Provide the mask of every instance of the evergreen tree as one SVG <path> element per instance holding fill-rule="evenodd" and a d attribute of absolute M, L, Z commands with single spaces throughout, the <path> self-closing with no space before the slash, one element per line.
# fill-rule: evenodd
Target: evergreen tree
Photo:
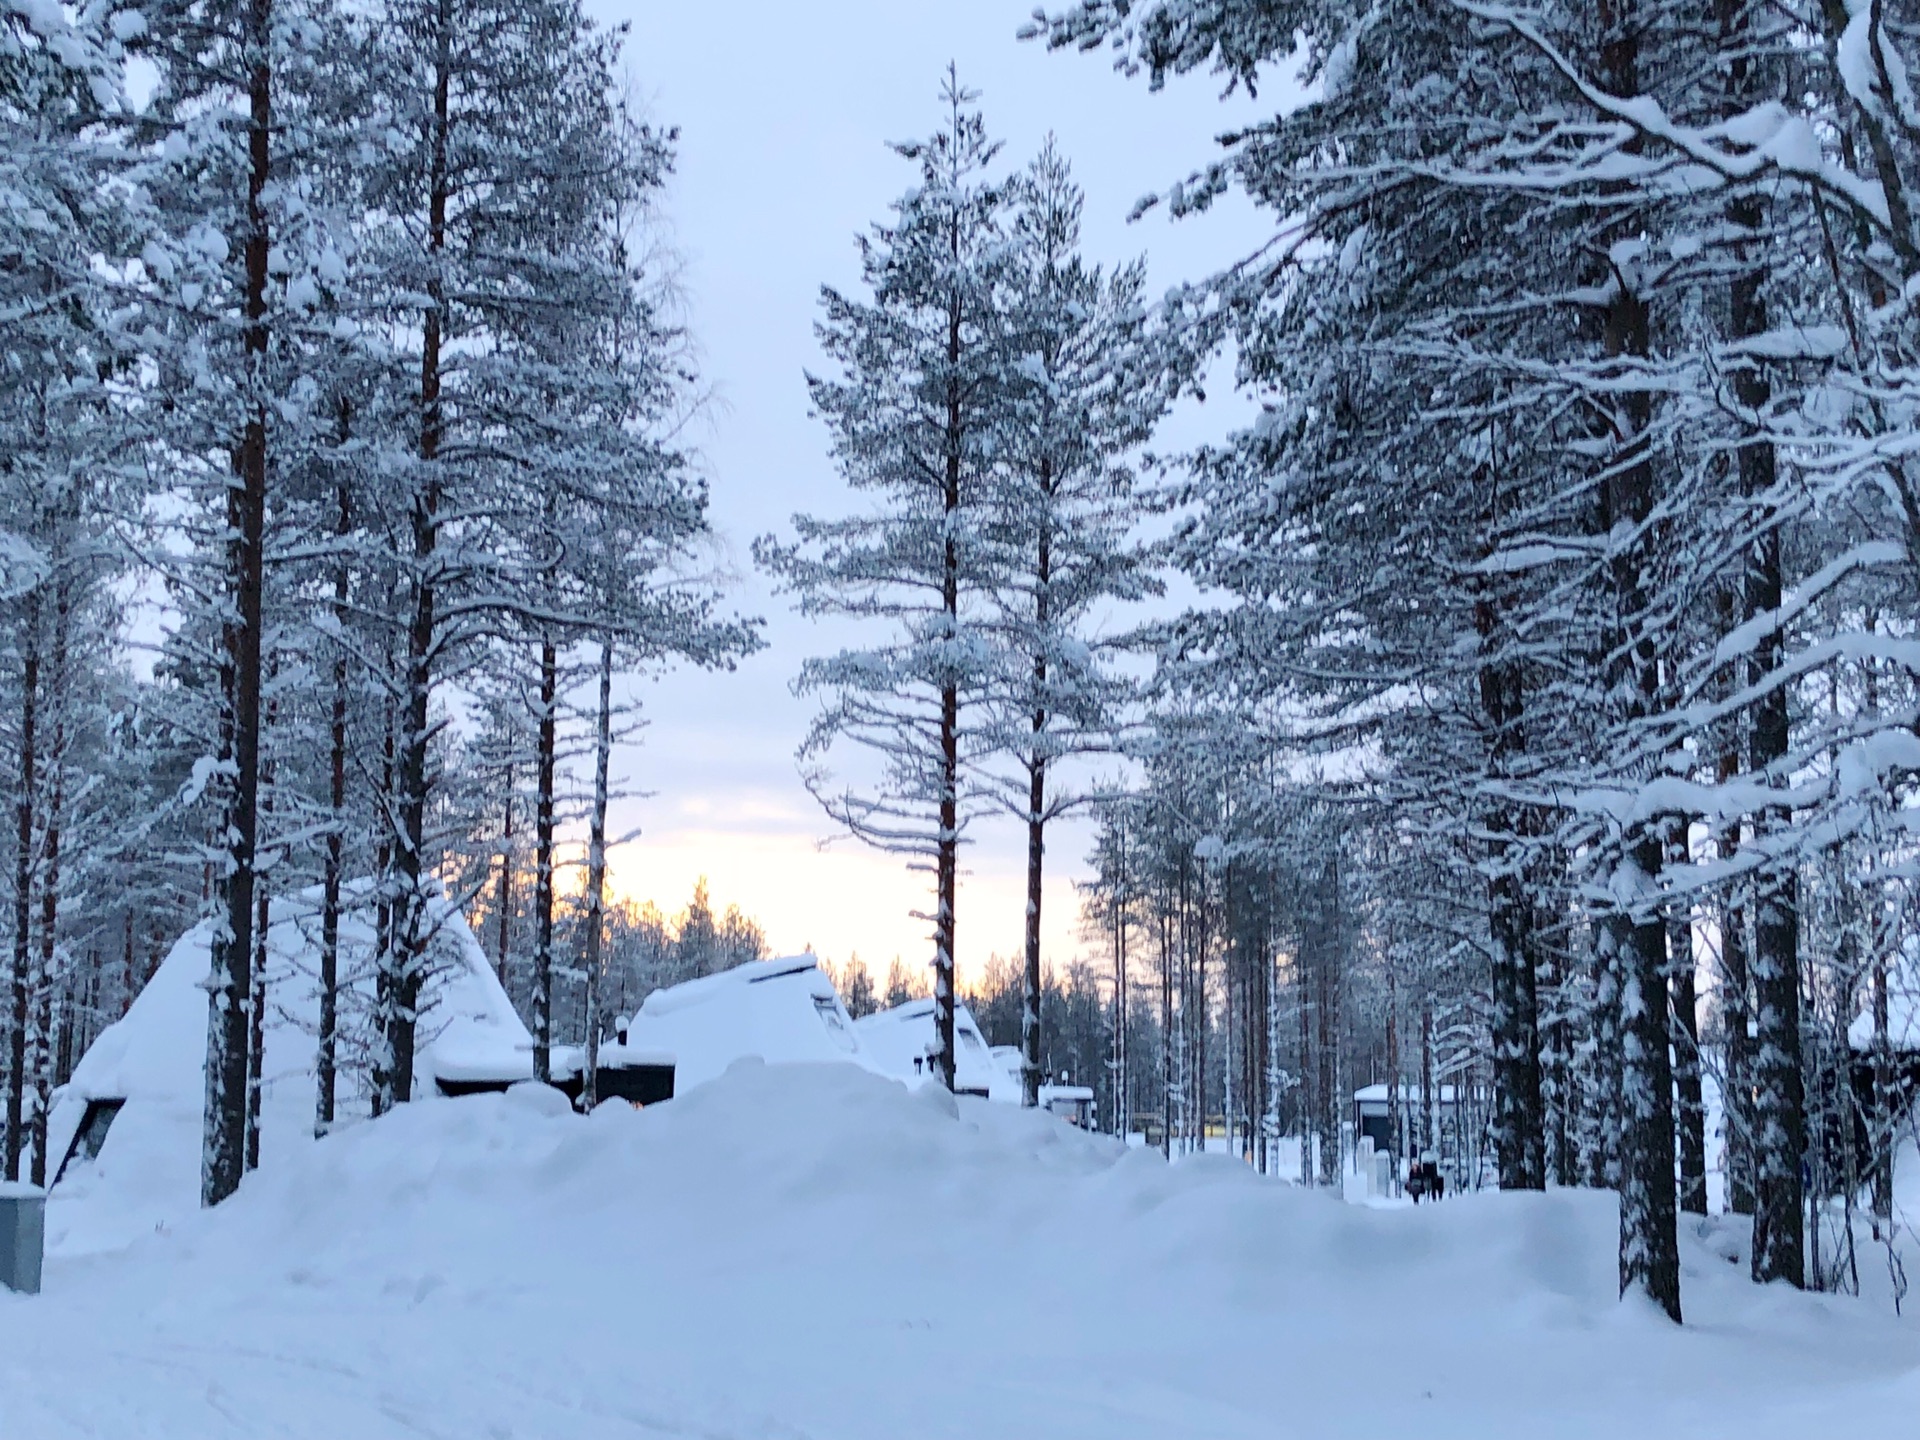
<path fill-rule="evenodd" d="M 835 461 L 848 485 L 875 500 L 873 512 L 840 519 L 795 517 L 796 540 L 761 539 L 755 553 L 808 615 L 845 615 L 885 629 L 884 640 L 806 661 L 795 688 L 826 700 L 800 751 L 809 787 L 833 819 L 867 844 L 902 855 L 934 874 L 933 960 L 936 1033 L 929 1063 L 948 1089 L 953 1083 L 954 946 L 959 850 L 973 806 L 962 779 L 981 747 L 980 726 L 965 712 L 987 692 L 993 657 L 992 635 L 980 611 L 992 588 L 991 551 L 982 539 L 1019 359 L 1010 329 L 1007 291 L 1014 278 L 1005 236 L 1007 196 L 985 173 L 996 153 L 969 93 L 950 72 L 943 90 L 947 122 L 930 140 L 895 147 L 919 169 L 919 184 L 895 203 L 893 220 L 861 239 L 862 272 L 872 298 L 862 302 L 825 289 L 819 336 L 839 375 L 809 380 L 815 408 L 831 430 Z M 864 789 L 837 782 L 823 762 L 841 740 L 870 752 L 879 769 L 877 785 Z"/>

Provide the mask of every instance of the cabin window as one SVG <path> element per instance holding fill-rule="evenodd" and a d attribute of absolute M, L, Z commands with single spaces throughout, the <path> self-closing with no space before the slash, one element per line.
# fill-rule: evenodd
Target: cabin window
<path fill-rule="evenodd" d="M 69 1166 L 77 1159 L 91 1161 L 98 1157 L 112 1123 L 126 1102 L 123 1098 L 89 1099 L 80 1124 L 56 1174 L 55 1185 L 64 1176 Z"/>
<path fill-rule="evenodd" d="M 835 997 L 815 995 L 813 999 L 815 1008 L 828 1032 L 838 1047 L 849 1053 L 856 1052 L 857 1041 Z"/>

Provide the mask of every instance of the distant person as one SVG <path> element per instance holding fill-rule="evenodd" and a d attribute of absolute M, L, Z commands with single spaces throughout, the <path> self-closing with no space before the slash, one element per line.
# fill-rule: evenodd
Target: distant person
<path fill-rule="evenodd" d="M 1418 1161 L 1412 1168 L 1407 1188 L 1417 1206 L 1423 1195 L 1437 1201 L 1444 1197 L 1445 1181 L 1439 1168 L 1435 1152 L 1429 1150 L 1422 1153 Z"/>

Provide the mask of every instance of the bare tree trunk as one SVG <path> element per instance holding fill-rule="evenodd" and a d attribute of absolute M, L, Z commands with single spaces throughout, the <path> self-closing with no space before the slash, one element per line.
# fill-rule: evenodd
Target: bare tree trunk
<path fill-rule="evenodd" d="M 606 867 L 606 819 L 608 806 L 611 739 L 611 688 L 613 649 L 610 642 L 602 641 L 600 658 L 595 757 L 595 780 L 589 839 L 585 952 L 585 1000 L 586 1014 L 581 1109 L 591 1111 L 596 1099 L 599 1032 L 600 979 Z"/>
<path fill-rule="evenodd" d="M 1319 1182 L 1329 1187 L 1338 1184 L 1343 1157 L 1340 1144 L 1342 1103 L 1341 1058 L 1339 1042 L 1341 963 L 1343 957 L 1342 914 L 1343 901 L 1339 850 L 1336 846 L 1320 881 L 1314 923 L 1315 974 L 1317 983 L 1318 1072 L 1316 1127 L 1319 1139 Z"/>
<path fill-rule="evenodd" d="M 1041 1072 L 1041 909 L 1043 900 L 1046 773 L 1045 736 L 1049 717 L 1045 702 L 1048 668 L 1044 643 L 1036 648 L 1032 666 L 1035 702 L 1031 720 L 1032 748 L 1028 757 L 1029 799 L 1027 818 L 1027 899 L 1025 939 L 1025 979 L 1021 1030 L 1023 1091 L 1022 1105 L 1037 1107 Z M 1042 521 L 1037 538 L 1035 577 L 1035 636 L 1044 642 L 1051 619 L 1052 538 L 1048 521 Z M 1053 494 L 1053 457 L 1041 457 L 1039 481 L 1042 495 L 1051 501 Z"/>
<path fill-rule="evenodd" d="M 1804 1086 L 1801 1069 L 1797 878 L 1790 873 L 1778 875 L 1757 899 L 1756 940 L 1753 964 L 1756 1000 L 1756 1041 L 1753 1059 L 1755 1194 L 1753 1274 L 1761 1282 L 1783 1279 L 1796 1286 L 1805 1284 L 1805 1199 L 1801 1164 L 1806 1150 Z"/>
<path fill-rule="evenodd" d="M 1388 1152 L 1394 1178 L 1393 1187 L 1397 1193 L 1400 1160 L 1402 1154 L 1400 1053 L 1397 978 L 1390 965 L 1387 972 L 1387 1051 L 1386 1062 L 1388 1089 Z"/>
<path fill-rule="evenodd" d="M 1194 1150 L 1206 1154 L 1206 986 L 1206 948 L 1208 944 L 1208 909 L 1206 905 L 1206 861 L 1196 860 L 1198 892 L 1192 903 L 1192 921 L 1194 925 L 1194 1061 L 1192 1065 L 1192 1086 L 1194 1090 Z"/>
<path fill-rule="evenodd" d="M 1526 932 L 1533 912 L 1519 874 L 1511 842 L 1495 842 L 1495 874 L 1489 883 L 1489 930 L 1492 949 L 1493 1008 L 1494 1138 L 1501 1189 L 1539 1189 L 1545 1186 L 1545 1157 L 1536 984 L 1532 963 L 1534 951 Z M 1504 816 L 1489 820 L 1490 826 L 1511 824 Z"/>
<path fill-rule="evenodd" d="M 1489 854 L 1488 903 L 1492 1014 L 1493 1132 L 1500 1186 L 1504 1189 L 1542 1189 L 1546 1183 L 1536 974 L 1530 932 L 1534 914 L 1522 844 L 1517 838 L 1523 827 L 1511 804 L 1495 804 L 1484 817 Z M 1488 734 L 1487 762 L 1490 775 L 1504 779 L 1524 746 L 1524 682 L 1517 663 L 1501 652 L 1506 640 L 1501 618 L 1501 597 L 1490 587 L 1474 602 L 1474 618 L 1482 653 L 1477 679 L 1481 716 Z M 1489 547 L 1502 517 L 1496 464 L 1484 519 Z"/>
<path fill-rule="evenodd" d="M 211 947 L 202 1204 L 214 1206 L 237 1190 L 244 1168 L 246 1081 L 258 809 L 268 408 L 264 394 L 268 356 L 269 231 L 264 196 L 271 179 L 273 0 L 249 0 L 246 16 L 249 99 L 244 351 L 252 394 L 238 456 L 236 481 L 227 491 L 227 621 L 222 625 L 221 666 L 226 784 L 225 865 L 215 884 L 218 908 Z"/>
<path fill-rule="evenodd" d="M 425 869 L 426 823 L 430 781 L 430 708 L 439 631 L 437 596 L 442 481 L 438 461 L 443 438 L 442 361 L 447 305 L 445 282 L 439 268 L 446 244 L 449 175 L 452 0 L 439 0 L 436 17 L 434 112 L 428 193 L 428 305 L 423 312 L 419 448 L 425 478 L 415 495 L 411 516 L 415 600 L 409 625 L 403 742 L 400 751 L 400 840 L 395 853 L 399 888 L 394 971 L 382 1021 L 382 1061 L 375 1083 L 382 1094 L 381 1110 L 412 1100 L 418 1006 L 434 926 L 429 913 L 429 878 Z"/>
<path fill-rule="evenodd" d="M 244 1170 L 248 1172 L 258 1168 L 260 1155 L 260 1123 L 264 1066 L 264 1019 L 267 1002 L 267 940 L 270 927 L 270 898 L 268 886 L 257 885 L 254 939 L 250 968 L 249 1033 L 248 1051 Z M 271 808 L 263 805 L 263 819 Z"/>
<path fill-rule="evenodd" d="M 1870 1112 L 1872 1208 L 1876 1238 L 1880 1238 L 1890 1227 L 1893 1211 L 1893 1111 L 1895 1096 L 1890 1026 L 1887 949 L 1876 937 L 1870 982 L 1873 1064 L 1873 1092 Z"/>
<path fill-rule="evenodd" d="M 41 843 L 41 956 L 35 980 L 35 1013 L 30 1064 L 35 1101 L 28 1135 L 33 1157 L 28 1180 L 36 1186 L 46 1186 L 48 1125 L 53 1079 L 54 1002 L 59 983 L 57 978 L 62 828 L 64 816 L 67 721 L 72 679 L 69 670 L 70 579 L 63 567 L 55 586 L 55 611 L 47 705 L 52 726 L 47 753 L 47 792 Z"/>
<path fill-rule="evenodd" d="M 1801 1070 L 1798 880 L 1790 864 L 1760 878 L 1754 895 L 1755 929 L 1750 968 L 1754 994 L 1755 1043 L 1748 1075 L 1753 1096 L 1752 1131 L 1755 1200 L 1752 1262 L 1755 1279 L 1805 1283 L 1803 1163 L 1805 1143 L 1805 1100 Z M 1783 590 L 1781 538 L 1773 492 L 1778 478 L 1773 443 L 1756 433 L 1743 444 L 1737 457 L 1742 497 L 1758 511 L 1744 579 L 1744 612 L 1750 620 L 1779 609 Z M 1728 207 L 1729 229 L 1754 238 L 1754 263 L 1732 279 L 1729 298 L 1729 337 L 1735 344 L 1768 332 L 1761 239 L 1767 221 L 1762 196 L 1742 193 Z M 1753 774 L 1769 785 L 1785 785 L 1790 778 L 1779 770 L 1790 746 L 1786 688 L 1777 682 L 1752 708 L 1748 757 Z M 1758 79 L 1743 49 L 1751 30 L 1754 0 L 1720 0 L 1719 19 L 1728 54 L 1728 109 L 1743 110 L 1756 97 Z M 1770 379 L 1757 364 L 1736 370 L 1733 391 L 1743 411 L 1758 416 L 1771 401 Z M 1748 686 L 1765 683 L 1779 666 L 1783 652 L 1781 629 L 1775 625 L 1759 637 L 1750 654 Z M 1769 806 L 1755 817 L 1756 839 L 1791 822 L 1787 808 Z M 1901 234 L 1910 241 L 1909 220 L 1897 185 L 1887 196 Z"/>
<path fill-rule="evenodd" d="M 27 617 L 23 628 L 21 740 L 15 805 L 16 843 L 14 886 L 14 927 L 8 1034 L 8 1062 L 3 1177 L 15 1181 L 22 1179 L 21 1161 L 25 1139 L 23 1105 L 27 1082 L 27 1040 L 32 990 L 32 891 L 34 871 L 37 729 L 41 669 L 40 598 L 37 590 L 27 597 Z"/>
<path fill-rule="evenodd" d="M 1423 1154 L 1433 1148 L 1440 1131 L 1434 1105 L 1437 1096 L 1434 1092 L 1434 1007 L 1430 998 L 1421 998 L 1421 1141 L 1416 1149 Z"/>
<path fill-rule="evenodd" d="M 244 1170 L 251 1171 L 258 1167 L 260 1152 L 260 1122 L 264 1068 L 264 1025 L 267 985 L 268 943 L 271 916 L 269 887 L 263 879 L 256 887 L 255 927 L 250 967 L 249 1029 Z M 274 806 L 275 764 L 270 748 L 266 750 L 261 763 L 262 795 L 260 806 L 262 829 L 269 829 Z M 268 702 L 265 726 L 270 738 L 276 719 L 275 702 Z"/>
<path fill-rule="evenodd" d="M 552 639 L 543 639 L 540 660 L 536 813 L 535 896 L 535 952 L 531 1007 L 535 1079 L 543 1084 L 551 1082 L 552 1005 L 553 995 L 552 970 L 555 896 L 554 853 L 558 678 L 556 648 Z"/>
<path fill-rule="evenodd" d="M 1314 1156 L 1318 1106 L 1315 1096 L 1317 1072 L 1312 1045 L 1312 1011 L 1311 982 L 1304 943 L 1295 959 L 1296 987 L 1298 991 L 1300 1080 L 1298 1109 L 1301 1150 L 1300 1163 L 1300 1183 L 1304 1186 L 1315 1183 L 1316 1169 Z"/>
<path fill-rule="evenodd" d="M 1755 1202 L 1752 1259 L 1755 1280 L 1805 1284 L 1805 1198 L 1801 1171 L 1807 1143 L 1801 1045 L 1798 878 L 1790 863 L 1760 880 L 1755 896 L 1754 947 L 1750 965 L 1755 1001 L 1754 1045 L 1750 1068 Z M 1786 689 L 1778 684 L 1753 708 L 1750 759 L 1754 773 L 1780 785 L 1789 779 L 1779 769 L 1790 752 Z M 1748 611 L 1755 616 L 1777 610 L 1782 600 L 1781 543 L 1778 527 L 1770 527 L 1754 544 L 1748 577 Z M 1754 645 L 1750 682 L 1771 674 L 1781 661 L 1781 635 L 1776 627 Z M 1789 825 L 1788 810 L 1783 806 L 1765 809 L 1755 823 L 1760 834 Z M 1768 446 L 1759 467 L 1768 472 L 1760 490 L 1771 489 L 1772 451 Z"/>
<path fill-rule="evenodd" d="M 345 815 L 349 699 L 346 629 L 349 622 L 350 568 L 344 551 L 352 528 L 351 490 L 343 477 L 338 487 L 335 536 L 343 552 L 336 561 L 333 588 L 333 620 L 339 631 L 332 670 L 329 727 L 329 822 L 324 859 L 319 990 L 319 1032 L 317 1041 L 315 1135 L 324 1136 L 335 1122 L 337 1098 L 338 965 Z M 350 432 L 350 410 L 347 401 L 340 402 L 339 441 L 344 447 Z"/>
<path fill-rule="evenodd" d="M 1705 1117 L 1696 981 L 1691 924 L 1681 919 L 1668 926 L 1672 975 L 1671 998 L 1680 1137 L 1680 1207 L 1683 1213 L 1708 1214 Z"/>
<path fill-rule="evenodd" d="M 496 965 L 501 986 L 505 989 L 510 985 L 510 945 L 512 906 L 514 800 L 513 789 L 513 768 L 510 762 L 505 768 L 500 869 L 497 886 L 496 908 L 497 912 Z"/>
<path fill-rule="evenodd" d="M 1604 919 L 1620 981 L 1621 1071 L 1620 1289 L 1644 1293 L 1677 1323 L 1681 1318 L 1675 1177 L 1675 1132 L 1667 983 L 1667 938 L 1659 910 L 1659 877 L 1664 860 L 1661 832 L 1643 823 L 1622 837 L 1622 853 L 1615 872 L 1616 909 Z M 1658 651 L 1648 622 L 1647 574 L 1656 486 L 1648 432 L 1654 403 L 1648 389 L 1628 389 L 1614 401 L 1612 420 L 1616 447 L 1601 482 L 1604 533 L 1612 537 L 1610 566 L 1616 618 L 1608 649 L 1614 656 L 1614 687 L 1625 699 L 1624 721 L 1631 723 L 1655 712 L 1660 700 Z M 1634 0 L 1600 0 L 1600 60 L 1612 93 L 1628 97 L 1640 94 L 1638 70 L 1641 24 Z M 1603 329 L 1606 356 L 1633 364 L 1650 354 L 1648 308 L 1627 274 L 1615 272 Z"/>
<path fill-rule="evenodd" d="M 135 923 L 132 909 L 128 908 L 123 915 L 123 973 L 122 992 L 116 1018 L 124 1017 L 136 996 L 135 945 Z"/>
<path fill-rule="evenodd" d="M 1171 1158 L 1175 1095 L 1174 993 L 1176 956 L 1172 938 L 1172 920 L 1165 896 L 1161 896 L 1159 905 L 1161 1002 L 1160 1010 L 1162 1151 L 1165 1158 Z"/>
<path fill-rule="evenodd" d="M 1041 1076 L 1041 993 L 1042 981 L 1041 926 L 1044 876 L 1045 786 L 1046 760 L 1036 747 L 1045 723 L 1044 711 L 1036 711 L 1034 718 L 1036 750 L 1029 760 L 1029 807 L 1027 819 L 1027 902 L 1025 918 L 1025 957 L 1021 1033 L 1022 1055 L 1022 1104 L 1030 1108 L 1038 1105 Z M 1044 673 L 1044 659 L 1035 668 Z"/>
<path fill-rule="evenodd" d="M 384 1017 L 392 1006 L 395 970 L 392 955 L 395 942 L 395 898 L 392 880 L 396 832 L 393 822 L 396 784 L 395 704 L 390 687 L 395 678 L 392 652 L 385 657 L 389 690 L 382 704 L 382 763 L 378 802 L 381 838 L 376 848 L 377 899 L 375 909 L 375 1015 L 377 1023 L 369 1113 L 376 1118 L 392 1106 L 387 1088 L 379 1079 L 382 1066 L 387 1063 L 379 1053 L 385 1046 Z"/>
<path fill-rule="evenodd" d="M 1113 1120 L 1115 1133 L 1124 1141 L 1130 1131 L 1131 1082 L 1129 1034 L 1128 921 L 1129 875 L 1123 814 L 1116 824 L 1118 865 L 1113 902 L 1115 948 L 1114 1037 L 1114 1103 Z"/>

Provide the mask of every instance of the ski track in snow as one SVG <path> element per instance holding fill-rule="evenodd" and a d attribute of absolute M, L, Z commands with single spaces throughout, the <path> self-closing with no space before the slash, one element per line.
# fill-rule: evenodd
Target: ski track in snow
<path fill-rule="evenodd" d="M 124 1224 L 97 1183 L 53 1204 L 46 1294 L 0 1297 L 0 1436 L 7 1440 L 521 1439 L 691 1437 L 701 1440 L 1138 1440 L 1375 1436 L 1753 1440 L 1834 1432 L 1905 1434 L 1920 1403 L 1920 1326 L 1890 1318 L 1886 1305 L 1752 1287 L 1728 1260 L 1732 1230 L 1687 1231 L 1684 1330 L 1614 1296 L 1614 1207 L 1605 1194 L 1473 1195 L 1414 1210 L 1357 1207 L 1260 1178 L 1218 1156 L 1170 1165 L 1031 1113 L 906 1089 L 848 1067 L 744 1065 L 664 1106 L 577 1119 L 536 1093 L 421 1103 L 300 1150 L 250 1178 L 235 1201 L 113 1252 L 87 1242 Z"/>

